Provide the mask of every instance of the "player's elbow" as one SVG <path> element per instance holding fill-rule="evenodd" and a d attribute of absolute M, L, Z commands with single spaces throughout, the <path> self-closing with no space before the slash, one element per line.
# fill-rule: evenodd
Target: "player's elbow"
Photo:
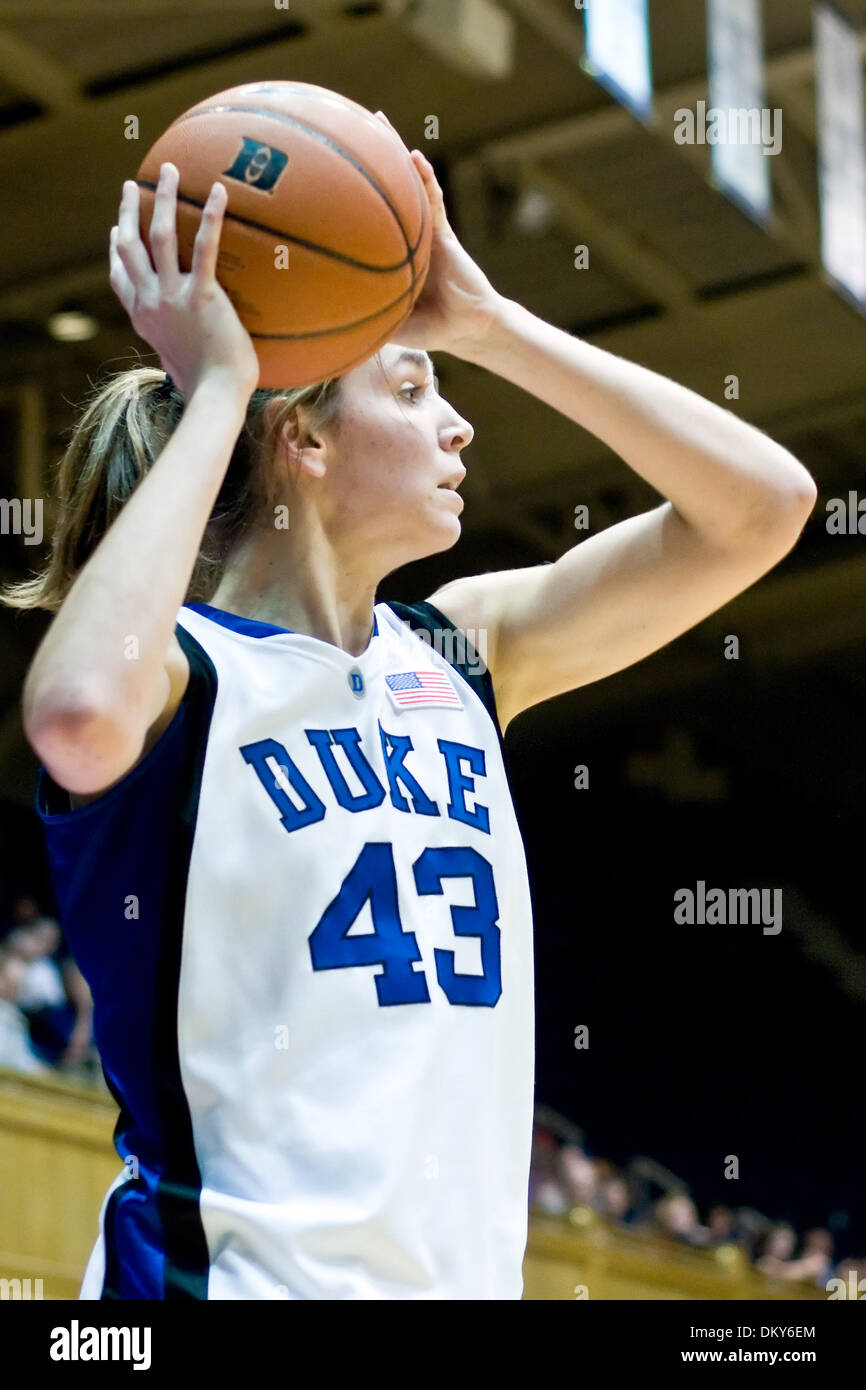
<path fill-rule="evenodd" d="M 801 469 L 802 476 L 795 476 L 786 486 L 775 489 L 759 500 L 745 519 L 739 535 L 745 543 L 786 553 L 798 540 L 816 504 L 818 493 L 817 485 L 806 470 Z"/>
<path fill-rule="evenodd" d="M 66 700 L 50 705 L 38 703 L 28 710 L 24 722 L 24 731 L 31 748 L 57 784 L 72 793 L 86 795 L 104 788 L 117 780 L 136 759 L 136 738 L 132 730 L 107 712 L 98 702 L 87 699 L 74 699 L 71 694 Z"/>

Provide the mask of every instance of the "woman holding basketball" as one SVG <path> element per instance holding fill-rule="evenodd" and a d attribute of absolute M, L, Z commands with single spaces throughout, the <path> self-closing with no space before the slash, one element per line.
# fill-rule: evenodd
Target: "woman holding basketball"
<path fill-rule="evenodd" d="M 569 336 L 498 295 L 453 235 L 431 165 L 415 151 L 435 225 L 430 276 L 397 341 L 338 380 L 298 391 L 259 391 L 253 346 L 214 277 L 225 191 L 215 184 L 202 219 L 190 274 L 179 272 L 174 231 L 177 170 L 164 166 L 156 195 L 151 262 L 139 235 L 136 185 L 127 184 L 111 246 L 111 284 L 167 372 L 141 368 L 119 375 L 89 403 L 59 473 L 64 505 L 45 574 L 6 593 L 6 602 L 57 612 L 29 668 L 23 699 L 26 734 L 42 762 L 38 794 L 65 931 L 94 997 L 94 1028 L 107 1079 L 121 1107 L 115 1138 L 124 1167 L 107 1195 L 81 1297 L 130 1299 L 359 1298 L 520 1298 L 533 1102 L 532 916 L 523 850 L 505 775 L 500 734 L 522 709 L 620 669 L 664 645 L 751 584 L 792 548 L 816 497 L 813 481 L 797 461 L 762 434 L 678 385 Z M 493 370 L 596 434 L 669 500 L 579 544 L 553 564 L 458 579 L 417 605 L 376 603 L 377 583 L 400 564 L 453 546 L 460 533 L 458 489 L 471 428 L 438 393 L 423 349 L 446 351 Z M 466 641 L 465 632 L 485 634 L 486 666 Z"/>

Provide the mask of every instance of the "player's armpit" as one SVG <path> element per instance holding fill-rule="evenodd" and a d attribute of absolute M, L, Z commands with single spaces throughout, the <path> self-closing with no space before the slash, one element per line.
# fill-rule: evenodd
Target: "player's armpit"
<path fill-rule="evenodd" d="M 673 640 L 743 591 L 775 565 L 793 547 L 806 518 L 799 515 L 736 538 L 710 538 L 689 525 L 668 501 L 660 507 L 618 523 L 576 545 L 553 563 L 463 578 L 445 585 L 428 600 L 458 626 L 485 629 L 489 664 L 502 731 L 515 715 L 534 704 L 605 677 L 640 660 Z"/>

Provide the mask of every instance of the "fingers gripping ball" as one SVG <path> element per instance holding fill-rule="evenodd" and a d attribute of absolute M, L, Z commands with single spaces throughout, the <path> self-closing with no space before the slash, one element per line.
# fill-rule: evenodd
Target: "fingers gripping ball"
<path fill-rule="evenodd" d="M 324 88 L 305 83 L 273 81 L 240 86 L 208 98 L 179 117 L 150 149 L 139 170 L 142 238 L 147 242 L 161 163 L 168 161 L 178 166 L 178 252 L 181 269 L 188 272 L 203 205 L 215 180 L 223 183 L 228 193 L 216 273 L 254 343 L 261 367 L 260 385 L 267 388 L 304 386 L 347 371 L 375 353 L 407 319 L 424 284 L 430 257 L 432 226 L 426 190 L 407 148 L 393 129 L 357 103 Z"/>

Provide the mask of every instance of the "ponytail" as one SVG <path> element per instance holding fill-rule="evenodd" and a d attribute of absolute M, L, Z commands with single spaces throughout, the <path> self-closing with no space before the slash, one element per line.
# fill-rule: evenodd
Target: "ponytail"
<path fill-rule="evenodd" d="M 119 373 L 91 393 L 72 432 L 71 440 L 57 468 L 56 483 L 59 505 L 48 561 L 40 573 L 0 588 L 0 604 L 21 609 L 59 610 L 76 576 L 166 445 L 183 413 L 183 398 L 161 369 L 138 367 Z M 331 378 L 319 384 L 287 390 L 256 390 L 251 396 L 245 420 L 205 532 L 184 601 L 207 601 L 215 591 L 229 555 L 242 530 L 254 519 L 268 490 L 264 473 L 274 454 L 282 426 L 294 406 L 302 403 L 311 408 L 314 428 L 329 423 L 337 414 L 340 378 Z M 265 413 L 273 399 L 282 402 L 276 411 Z"/>

